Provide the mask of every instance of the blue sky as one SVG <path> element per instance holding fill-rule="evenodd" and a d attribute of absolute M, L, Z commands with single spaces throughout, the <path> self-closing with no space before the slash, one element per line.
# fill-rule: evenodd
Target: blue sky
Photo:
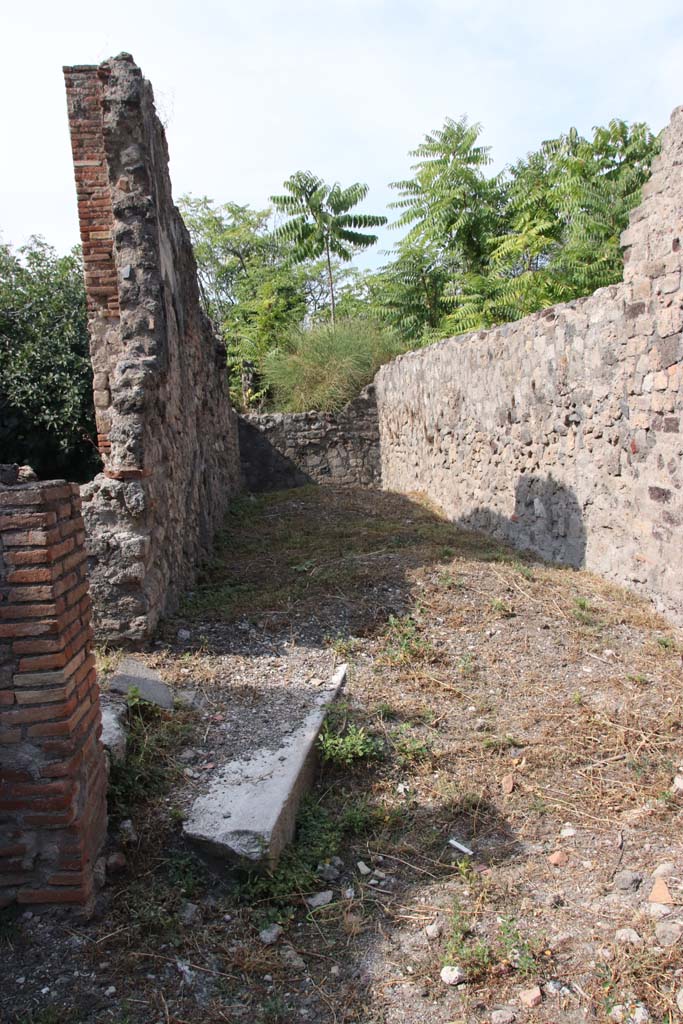
<path fill-rule="evenodd" d="M 185 192 L 262 207 L 290 173 L 307 168 L 329 181 L 365 181 L 371 186 L 365 209 L 384 213 L 392 195 L 387 183 L 409 174 L 409 150 L 430 130 L 463 113 L 484 125 L 483 141 L 491 146 L 497 169 L 574 124 L 583 133 L 615 116 L 663 128 L 674 106 L 683 104 L 683 5 L 680 0 L 591 0 L 560 4 L 551 0 L 316 0 L 206 0 L 96 4 L 79 0 L 4 4 L 0 17 L 3 158 L 0 162 L 0 238 L 17 246 L 37 232 L 63 252 L 79 240 L 61 65 L 98 62 L 123 50 L 130 51 L 154 86 L 158 109 L 167 127 L 175 196 Z M 398 233 L 385 231 L 381 247 L 390 248 Z M 379 253 L 364 257 L 360 265 L 372 265 L 383 258 Z"/>

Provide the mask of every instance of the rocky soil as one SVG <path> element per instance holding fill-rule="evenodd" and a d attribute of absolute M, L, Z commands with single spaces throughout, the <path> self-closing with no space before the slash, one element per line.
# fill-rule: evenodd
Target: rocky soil
<path fill-rule="evenodd" d="M 20 1024 L 180 1024 L 314 1022 L 321 1024 L 511 1024 L 515 1022 L 671 1022 L 683 1018 L 683 736 L 681 635 L 634 597 L 585 573 L 544 565 L 452 526 L 419 501 L 380 492 L 306 488 L 235 503 L 211 565 L 145 659 L 160 672 L 179 699 L 172 713 L 130 702 L 128 760 L 112 772 L 110 841 L 97 914 L 89 923 L 44 911 L 0 915 L 0 1020 Z M 342 659 L 351 664 L 348 687 L 323 732 L 318 785 L 301 811 L 297 840 L 274 873 L 257 875 L 202 861 L 181 839 L 187 794 L 221 757 L 239 755 L 296 719 L 297 706 Z M 101 651 L 103 675 L 115 664 L 115 652 Z"/>

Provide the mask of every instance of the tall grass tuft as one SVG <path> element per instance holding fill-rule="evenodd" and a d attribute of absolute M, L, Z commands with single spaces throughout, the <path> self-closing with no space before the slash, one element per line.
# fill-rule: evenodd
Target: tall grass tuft
<path fill-rule="evenodd" d="M 356 396 L 370 382 L 381 365 L 407 349 L 406 343 L 386 328 L 370 320 L 350 319 L 339 321 L 334 328 L 327 324 L 315 325 L 306 330 L 297 329 L 286 337 L 282 346 L 267 353 L 263 367 L 264 378 L 273 395 L 275 408 L 283 411 L 298 412 L 313 410 L 336 411 Z"/>

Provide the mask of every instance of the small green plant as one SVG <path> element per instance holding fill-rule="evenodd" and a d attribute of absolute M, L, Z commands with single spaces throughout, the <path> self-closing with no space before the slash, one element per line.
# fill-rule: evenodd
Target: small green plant
<path fill-rule="evenodd" d="M 399 717 L 399 713 L 395 707 L 389 703 L 383 702 L 378 705 L 376 711 L 377 716 L 383 721 L 390 721 L 395 720 Z"/>
<path fill-rule="evenodd" d="M 514 561 L 513 566 L 518 573 L 525 579 L 530 582 L 534 582 L 534 577 L 532 569 L 527 565 L 520 561 Z"/>
<path fill-rule="evenodd" d="M 381 749 L 380 742 L 363 728 L 351 723 L 345 726 L 342 731 L 338 731 L 326 720 L 319 736 L 318 745 L 323 762 L 338 766 L 349 767 L 357 761 L 371 759 L 378 757 Z"/>
<path fill-rule="evenodd" d="M 170 884 L 182 895 L 191 898 L 205 889 L 208 883 L 207 871 L 203 863 L 194 854 L 178 851 L 173 851 L 164 862 L 164 872 Z"/>
<path fill-rule="evenodd" d="M 136 805 L 158 797 L 166 793 L 179 772 L 174 756 L 177 750 L 186 744 L 192 729 L 193 713 L 189 709 L 176 710 L 171 714 L 143 700 L 136 688 L 131 688 L 128 695 L 128 711 L 129 733 L 126 760 L 122 765 L 112 765 L 108 794 L 110 811 L 114 818 L 130 817 L 131 809 Z"/>
<path fill-rule="evenodd" d="M 491 603 L 491 610 L 496 613 L 506 618 L 514 617 L 515 613 L 513 608 L 503 600 L 499 598 L 494 598 Z"/>
<path fill-rule="evenodd" d="M 410 725 L 406 723 L 391 731 L 389 735 L 390 742 L 399 765 L 405 767 L 411 764 L 427 761 L 431 758 L 431 745 L 426 741 L 412 735 Z"/>
<path fill-rule="evenodd" d="M 484 740 L 482 745 L 484 749 L 494 752 L 501 753 L 512 748 L 521 748 L 525 744 L 508 734 L 503 737 L 489 737 Z"/>
<path fill-rule="evenodd" d="M 473 678 L 477 673 L 477 666 L 475 657 L 471 654 L 467 653 L 461 657 L 458 666 L 461 674 L 466 678 Z"/>
<path fill-rule="evenodd" d="M 473 981 L 485 975 L 494 961 L 494 953 L 488 942 L 481 938 L 475 938 L 471 927 L 465 917 L 458 901 L 454 900 L 450 924 L 450 933 L 446 946 L 443 959 L 444 965 L 459 966 L 466 970 L 468 981 Z"/>
<path fill-rule="evenodd" d="M 674 648 L 674 642 L 673 638 L 666 636 L 658 637 L 657 640 L 658 645 L 664 650 L 670 650 Z"/>
<path fill-rule="evenodd" d="M 428 659 L 433 653 L 430 643 L 421 636 L 417 624 L 412 616 L 401 617 L 389 616 L 387 635 L 387 641 L 384 658 L 387 664 L 396 666 L 409 664 L 415 661 Z"/>
<path fill-rule="evenodd" d="M 437 577 L 437 584 L 447 590 L 461 590 L 465 588 L 465 583 L 463 579 L 454 575 L 450 570 L 442 570 Z"/>
<path fill-rule="evenodd" d="M 506 959 L 514 966 L 520 975 L 527 978 L 537 974 L 539 969 L 539 965 L 532 944 L 527 940 L 523 938 L 513 917 L 503 917 L 500 923 L 499 930 L 502 949 Z"/>
<path fill-rule="evenodd" d="M 575 599 L 573 613 L 574 619 L 579 623 L 588 627 L 592 627 L 596 626 L 597 622 L 594 610 L 587 599 L 581 597 Z"/>
<path fill-rule="evenodd" d="M 335 638 L 326 638 L 326 642 L 332 649 L 337 657 L 343 661 L 347 661 L 353 653 L 355 653 L 360 645 L 359 639 L 355 637 L 348 637 L 338 636 Z"/>

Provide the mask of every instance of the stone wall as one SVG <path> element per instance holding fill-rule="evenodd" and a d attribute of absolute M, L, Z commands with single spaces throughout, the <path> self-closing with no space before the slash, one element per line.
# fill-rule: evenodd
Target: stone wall
<path fill-rule="evenodd" d="M 229 405 L 224 353 L 200 307 L 194 258 L 187 230 L 172 199 L 165 134 L 155 111 L 152 89 L 130 56 L 123 54 L 100 65 L 65 68 L 65 76 L 84 258 L 99 448 L 104 462 L 103 472 L 82 489 L 97 631 L 114 639 L 137 640 L 150 635 L 161 615 L 191 581 L 196 564 L 208 550 L 216 528 L 240 482 L 236 416 Z"/>
<path fill-rule="evenodd" d="M 622 240 L 625 250 L 624 283 L 499 328 L 450 339 L 399 358 L 381 369 L 376 379 L 383 487 L 405 493 L 425 492 L 450 518 L 556 561 L 585 566 L 651 597 L 658 608 L 683 622 L 683 558 L 680 551 L 683 516 L 683 343 L 683 292 L 680 279 L 683 260 L 683 108 L 677 108 L 664 135 L 663 149 Z"/>
<path fill-rule="evenodd" d="M 253 492 L 290 488 L 313 482 L 350 486 L 380 486 L 379 435 L 375 391 L 372 384 L 338 413 L 311 412 L 296 414 L 274 414 L 241 416 L 239 426 L 239 437 L 243 479 L 247 488 Z"/>
<path fill-rule="evenodd" d="M 0 908 L 15 900 L 25 904 L 74 904 L 88 909 L 94 895 L 93 867 L 106 833 L 106 769 L 104 752 L 99 739 L 101 727 L 99 696 L 94 665 L 81 503 L 78 486 L 59 482 L 0 485 Z"/>

